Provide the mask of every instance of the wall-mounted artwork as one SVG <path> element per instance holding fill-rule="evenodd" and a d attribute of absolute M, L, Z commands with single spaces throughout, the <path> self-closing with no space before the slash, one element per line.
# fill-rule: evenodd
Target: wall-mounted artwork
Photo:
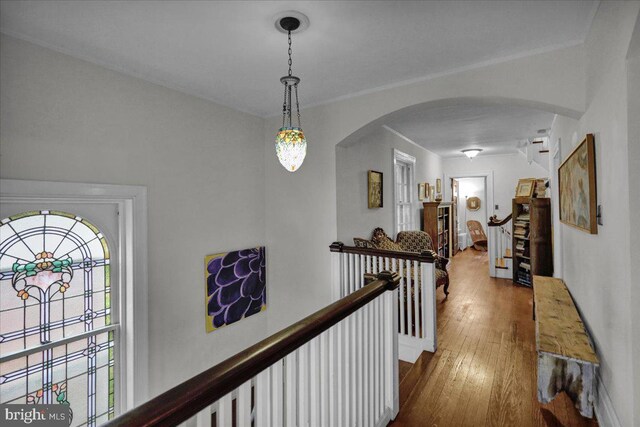
<path fill-rule="evenodd" d="M 426 198 L 426 190 L 425 183 L 422 183 L 418 184 L 418 198 L 421 202 L 422 201 Z"/>
<path fill-rule="evenodd" d="M 481 202 L 480 198 L 473 196 L 475 197 L 469 197 L 467 200 L 467 209 L 471 211 L 478 211 L 481 207 Z"/>
<path fill-rule="evenodd" d="M 370 170 L 368 172 L 368 208 L 383 208 L 383 176 L 382 172 Z"/>
<path fill-rule="evenodd" d="M 559 194 L 560 222 L 592 234 L 597 234 L 596 203 L 597 205 L 596 184 L 595 153 L 594 135 L 588 133 L 585 139 L 574 149 L 560 166 L 558 171 L 559 177 Z"/>
<path fill-rule="evenodd" d="M 224 326 L 229 325 L 266 309 L 266 264 L 265 247 L 253 248 L 205 256 L 205 290 L 206 328 L 207 332 L 211 332 Z"/>

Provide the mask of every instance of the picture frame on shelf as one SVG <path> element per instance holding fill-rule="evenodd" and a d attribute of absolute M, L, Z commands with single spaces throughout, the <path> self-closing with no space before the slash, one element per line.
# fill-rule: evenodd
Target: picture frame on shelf
<path fill-rule="evenodd" d="M 368 209 L 383 208 L 383 173 L 378 171 L 370 170 L 368 172 Z"/>
<path fill-rule="evenodd" d="M 418 186 L 418 198 L 421 202 L 422 201 L 426 198 L 426 194 L 425 183 L 419 183 Z"/>
<path fill-rule="evenodd" d="M 515 197 L 523 197 L 530 198 L 533 194 L 535 187 L 535 180 L 530 178 L 526 178 L 524 179 L 520 179 L 517 186 L 516 191 Z"/>
<path fill-rule="evenodd" d="M 595 142 L 593 134 L 587 134 L 585 138 L 565 159 L 558 169 L 559 207 L 561 223 L 591 234 L 597 234 L 597 197 L 595 151 Z"/>

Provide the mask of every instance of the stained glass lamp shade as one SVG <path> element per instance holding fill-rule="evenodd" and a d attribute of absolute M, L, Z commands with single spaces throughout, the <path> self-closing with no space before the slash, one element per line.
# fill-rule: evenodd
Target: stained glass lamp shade
<path fill-rule="evenodd" d="M 307 143 L 302 129 L 294 127 L 281 127 L 276 135 L 275 144 L 276 153 L 280 162 L 284 168 L 291 172 L 296 171 L 302 164 L 306 156 L 306 149 Z"/>

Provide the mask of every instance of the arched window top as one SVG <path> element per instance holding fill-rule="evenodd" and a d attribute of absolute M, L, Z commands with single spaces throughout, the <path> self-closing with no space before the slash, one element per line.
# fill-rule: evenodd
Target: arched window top
<path fill-rule="evenodd" d="M 56 211 L 31 211 L 3 219 L 0 226 L 0 272 L 14 271 L 18 268 L 23 269 L 32 268 L 42 263 L 69 260 L 74 263 L 90 260 L 95 261 L 109 260 L 109 251 L 106 239 L 103 235 L 92 223 L 81 217 L 64 212 Z"/>

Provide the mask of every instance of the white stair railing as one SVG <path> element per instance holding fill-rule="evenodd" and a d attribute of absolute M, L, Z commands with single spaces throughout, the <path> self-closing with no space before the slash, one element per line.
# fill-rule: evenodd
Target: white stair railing
<path fill-rule="evenodd" d="M 262 341 L 140 406 L 109 422 L 107 426 L 155 426 L 176 425 L 192 427 L 229 426 L 246 427 L 385 426 L 396 417 L 399 407 L 397 309 L 399 277 L 387 271 L 377 274 L 373 282 L 308 317 Z"/>
<path fill-rule="evenodd" d="M 512 227 L 512 220 L 511 214 L 503 220 L 498 220 L 493 216 L 488 223 L 488 236 L 489 272 L 491 277 L 512 279 L 513 275 L 513 269 Z"/>
<path fill-rule="evenodd" d="M 436 328 L 436 295 L 434 258 L 430 252 L 419 253 L 399 252 L 346 246 L 339 241 L 330 246 L 332 254 L 333 290 L 334 301 L 362 288 L 365 284 L 365 274 L 374 274 L 383 269 L 400 275 L 397 306 L 398 312 L 399 359 L 413 364 L 423 351 L 435 352 L 437 347 Z"/>

